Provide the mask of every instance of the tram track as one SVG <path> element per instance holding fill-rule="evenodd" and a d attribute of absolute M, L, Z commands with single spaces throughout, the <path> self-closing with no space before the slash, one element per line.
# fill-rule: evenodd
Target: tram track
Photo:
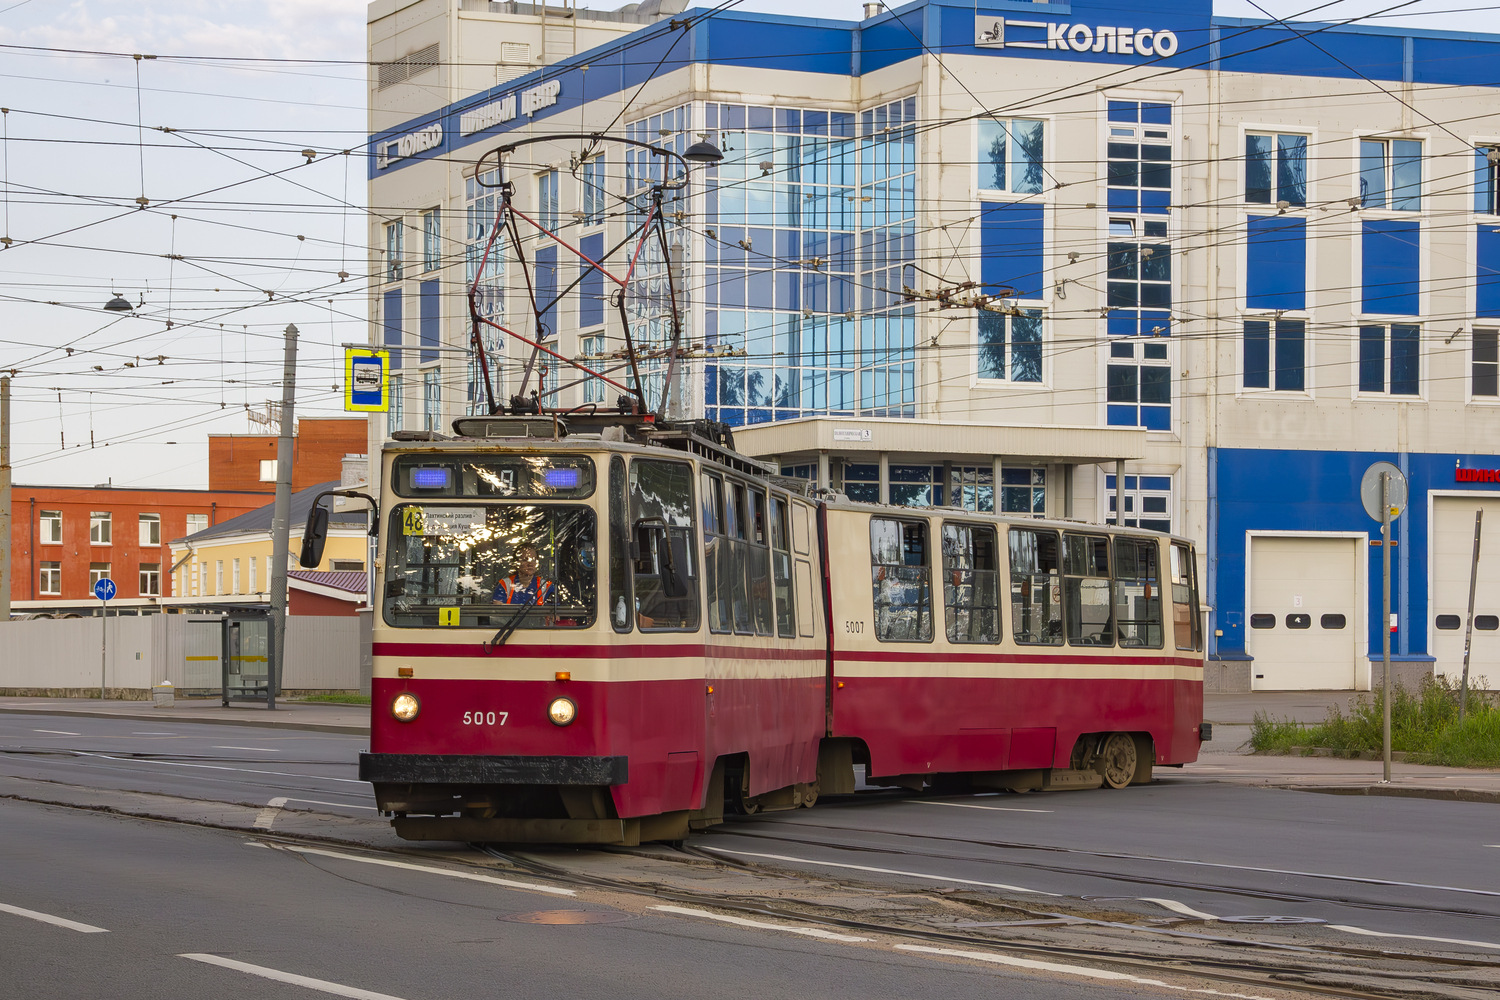
<path fill-rule="evenodd" d="M 1087 875 L 1125 883 L 1284 902 L 1339 905 L 1380 912 L 1471 917 L 1494 919 L 1497 913 L 1457 906 L 1417 906 L 1357 898 L 1349 894 L 1325 895 L 1281 889 L 1262 889 L 1222 882 L 1198 881 L 1117 871 L 1102 871 L 1014 858 L 979 857 L 969 854 L 908 849 L 887 845 L 850 843 L 802 836 L 783 836 L 765 829 L 753 830 L 738 828 L 716 828 L 716 832 L 739 837 L 841 851 L 971 863 L 987 863 L 1064 875 Z M 1247 869 L 1243 867 L 1140 854 L 946 836 L 939 834 L 912 834 L 880 832 L 876 836 L 957 844 L 1008 852 L 1025 852 L 1204 868 Z M 1408 883 L 1354 876 L 1260 868 L 1250 868 L 1255 871 L 1320 881 L 1397 888 L 1408 887 Z M 1434 888 L 1495 898 L 1500 906 L 1500 892 L 1443 886 Z M 837 831 L 826 826 L 787 820 L 774 824 L 777 829 L 792 826 Z"/>
<path fill-rule="evenodd" d="M 1245 988 L 1261 988 L 1348 998 L 1436 997 L 1455 998 L 1492 994 L 1500 984 L 1496 963 L 1458 956 L 1324 944 L 1293 945 L 1177 930 L 1172 925 L 1187 923 L 1181 918 L 1161 918 L 1145 923 L 1099 919 L 1060 909 L 1031 909 L 974 894 L 946 893 L 940 899 L 941 907 L 950 910 L 957 904 L 978 910 L 1011 914 L 1021 919 L 1001 922 L 999 929 L 1035 934 L 1061 932 L 1073 937 L 1108 935 L 1108 944 L 1091 945 L 1067 941 L 1045 941 L 1023 936 L 955 932 L 910 921 L 877 920 L 835 915 L 812 900 L 778 902 L 694 891 L 677 886 L 642 883 L 584 873 L 525 852 L 502 851 L 482 845 L 470 845 L 484 854 L 529 874 L 595 890 L 641 895 L 704 908 L 948 946 L 1015 953 L 1043 960 L 1084 962 L 1119 971 L 1160 975 L 1165 971 Z M 679 863 L 710 864 L 764 876 L 805 880 L 765 866 L 734 861 L 690 849 L 676 859 Z M 1245 960 L 1230 953 L 1252 947 L 1276 956 L 1277 960 Z M 831 890 L 882 891 L 843 880 L 823 880 Z M 1148 935 L 1152 947 L 1122 948 L 1123 940 Z M 670 856 L 638 849 L 614 849 L 610 853 L 666 858 Z M 1319 980 L 1341 977 L 1362 984 L 1357 987 Z"/>

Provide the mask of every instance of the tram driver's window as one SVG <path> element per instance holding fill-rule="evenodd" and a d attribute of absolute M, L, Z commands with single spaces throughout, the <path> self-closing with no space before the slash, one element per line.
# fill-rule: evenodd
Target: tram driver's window
<path fill-rule="evenodd" d="M 998 551 L 995 528 L 982 525 L 945 523 L 942 528 L 943 578 L 946 632 L 950 643 L 998 643 L 1000 639 L 1000 599 L 998 591 Z"/>
<path fill-rule="evenodd" d="M 1158 547 L 1155 539 L 1143 538 L 1115 537 L 1115 613 L 1121 646 L 1159 648 L 1163 646 L 1163 621 Z"/>
<path fill-rule="evenodd" d="M 638 459 L 630 464 L 630 553 L 637 625 L 642 630 L 696 630 L 699 623 L 699 575 L 695 561 L 696 521 L 691 467 L 682 463 Z"/>
<path fill-rule="evenodd" d="M 1173 543 L 1170 550 L 1174 637 L 1176 648 L 1182 650 L 1197 650 L 1202 649 L 1194 554 L 1190 547 L 1181 543 Z"/>
<path fill-rule="evenodd" d="M 880 641 L 928 642 L 932 639 L 930 560 L 926 522 L 878 518 L 872 518 L 870 525 L 875 636 Z"/>
<path fill-rule="evenodd" d="M 1013 637 L 1018 644 L 1061 645 L 1063 641 L 1059 551 L 1059 538 L 1055 531 L 1010 528 L 1009 543 Z"/>
<path fill-rule="evenodd" d="M 1064 533 L 1064 585 L 1067 641 L 1069 645 L 1114 646 L 1114 640 L 1110 593 L 1109 546 L 1108 536 L 1070 533 Z"/>

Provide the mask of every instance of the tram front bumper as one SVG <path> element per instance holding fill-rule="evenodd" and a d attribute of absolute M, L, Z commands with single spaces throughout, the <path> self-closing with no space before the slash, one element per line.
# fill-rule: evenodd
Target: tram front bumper
<path fill-rule="evenodd" d="M 359 779 L 374 783 L 520 785 L 554 786 L 561 785 L 605 786 L 625 784 L 628 780 L 628 758 L 623 755 L 601 756 L 506 756 L 372 753 L 363 751 L 359 756 Z"/>

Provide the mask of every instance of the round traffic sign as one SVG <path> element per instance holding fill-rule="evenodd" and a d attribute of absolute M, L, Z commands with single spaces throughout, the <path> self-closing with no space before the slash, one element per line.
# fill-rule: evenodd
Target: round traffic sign
<path fill-rule="evenodd" d="M 94 586 L 94 594 L 100 601 L 107 601 L 113 598 L 117 591 L 116 585 L 112 579 L 106 577 L 98 580 Z"/>
<path fill-rule="evenodd" d="M 1372 464 L 1363 475 L 1360 488 L 1361 501 L 1368 515 L 1379 522 L 1383 520 L 1381 506 L 1381 483 L 1382 473 L 1389 473 L 1390 477 L 1387 498 L 1392 509 L 1391 516 L 1393 520 L 1404 510 L 1408 500 L 1408 486 L 1406 478 L 1399 468 L 1392 463 L 1381 461 Z"/>

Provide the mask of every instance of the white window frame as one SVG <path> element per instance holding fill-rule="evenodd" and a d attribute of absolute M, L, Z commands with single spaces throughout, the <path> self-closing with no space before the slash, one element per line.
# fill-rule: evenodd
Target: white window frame
<path fill-rule="evenodd" d="M 138 520 L 139 545 L 143 547 L 150 547 L 161 546 L 161 514 L 149 513 L 139 513 Z"/>
<path fill-rule="evenodd" d="M 112 564 L 107 562 L 91 562 L 90 569 L 89 587 L 91 592 L 101 579 L 112 578 Z"/>
<path fill-rule="evenodd" d="M 1039 358 L 1040 367 L 1038 380 L 1017 380 L 1012 377 L 1014 370 L 1014 321 L 1017 317 L 1012 313 L 979 312 L 975 318 L 974 385 L 989 387 L 1011 386 L 1029 389 L 1045 388 L 1049 385 L 1048 344 L 1048 311 L 1043 308 L 1022 304 L 1016 308 L 1027 313 L 1035 313 L 1040 325 Z M 981 360 L 984 344 L 980 330 L 986 316 L 994 316 L 1003 323 L 1005 337 L 1004 376 L 999 378 L 983 374 Z"/>
<path fill-rule="evenodd" d="M 39 543 L 44 544 L 62 544 L 62 524 L 63 512 L 43 510 L 40 514 L 39 521 Z"/>
<path fill-rule="evenodd" d="M 439 207 L 433 207 L 423 213 L 423 271 L 437 270 L 442 265 L 441 235 L 441 216 Z"/>
<path fill-rule="evenodd" d="M 1377 133 L 1356 135 L 1353 177 L 1353 202 L 1365 213 L 1375 213 L 1396 218 L 1411 218 L 1427 213 L 1429 199 L 1425 190 L 1428 180 L 1427 162 L 1430 144 L 1426 135 L 1394 135 Z M 1415 143 L 1420 147 L 1417 208 L 1393 208 L 1395 180 L 1394 175 L 1395 142 Z M 1362 188 L 1364 168 L 1364 146 L 1366 142 L 1383 144 L 1384 148 L 1383 156 L 1384 206 L 1365 206 Z"/>
<path fill-rule="evenodd" d="M 1353 332 L 1354 398 L 1365 400 L 1382 400 L 1398 402 L 1425 402 L 1428 389 L 1429 364 L 1426 356 L 1429 348 L 1427 327 L 1418 316 L 1380 319 L 1360 319 L 1355 322 Z M 1393 358 L 1391 328 L 1396 325 L 1416 327 L 1418 332 L 1417 341 L 1417 392 L 1413 394 L 1396 394 L 1391 391 Z M 1382 389 L 1378 391 L 1362 389 L 1361 352 L 1363 328 L 1383 327 L 1383 360 Z"/>
<path fill-rule="evenodd" d="M 384 277 L 387 282 L 400 281 L 404 276 L 403 258 L 404 228 L 404 218 L 385 224 L 385 258 Z"/>
<path fill-rule="evenodd" d="M 1052 119 L 1048 116 L 1032 116 L 1022 115 L 1000 118 L 987 115 L 984 109 L 974 109 L 975 123 L 971 138 L 974 155 L 974 190 L 983 196 L 1000 195 L 1019 200 L 1036 199 L 1048 194 L 1057 185 L 1048 182 L 1052 176 L 1047 167 L 1052 159 L 1051 151 Z M 1013 184 L 1016 161 L 1010 159 L 1013 139 L 1012 121 L 1039 122 L 1042 127 L 1042 150 L 1041 168 L 1043 176 L 1040 190 L 1035 192 L 1017 192 Z M 986 126 L 1004 125 L 1007 139 L 1006 187 L 995 187 L 987 182 L 988 165 L 991 161 L 983 155 L 982 144 Z"/>
<path fill-rule="evenodd" d="M 161 563 L 139 564 L 138 573 L 138 591 L 140 597 L 160 597 Z"/>
<path fill-rule="evenodd" d="M 208 515 L 201 513 L 191 513 L 186 515 L 185 528 L 185 535 L 190 535 L 202 530 L 206 530 L 208 526 Z"/>
<path fill-rule="evenodd" d="M 1500 320 L 1495 321 L 1478 321 L 1470 332 L 1470 348 L 1468 353 L 1466 379 L 1469 402 L 1483 404 L 1500 404 L 1500 395 L 1480 395 L 1475 392 L 1475 367 L 1480 364 L 1487 364 L 1496 370 L 1491 375 L 1500 381 Z M 1482 335 L 1493 339 L 1495 344 L 1491 353 L 1495 360 L 1482 362 L 1476 360 L 1478 341 Z"/>
<path fill-rule="evenodd" d="M 442 410 L 441 405 L 441 367 L 433 367 L 423 370 L 423 426 L 426 431 L 437 431 L 441 429 Z"/>
<path fill-rule="evenodd" d="M 1304 149 L 1304 202 L 1300 205 L 1289 203 L 1285 211 L 1289 214 L 1305 213 L 1313 198 L 1314 179 L 1312 174 L 1313 154 L 1316 138 L 1313 131 L 1290 130 L 1272 127 L 1246 126 L 1241 128 L 1239 193 L 1241 202 L 1251 210 L 1276 209 L 1284 198 L 1279 188 L 1276 156 L 1279 152 L 1279 137 L 1284 136 L 1302 137 L 1306 142 Z M 1246 151 L 1247 140 L 1250 135 L 1269 137 L 1274 141 L 1271 186 L 1271 196 L 1268 202 L 1253 202 L 1248 199 L 1248 155 Z"/>
<path fill-rule="evenodd" d="M 90 543 L 94 545 L 112 545 L 112 521 L 111 512 L 103 511 L 90 511 Z"/>
<path fill-rule="evenodd" d="M 56 596 L 61 594 L 61 561 L 41 561 L 39 567 L 38 593 L 42 595 Z"/>

